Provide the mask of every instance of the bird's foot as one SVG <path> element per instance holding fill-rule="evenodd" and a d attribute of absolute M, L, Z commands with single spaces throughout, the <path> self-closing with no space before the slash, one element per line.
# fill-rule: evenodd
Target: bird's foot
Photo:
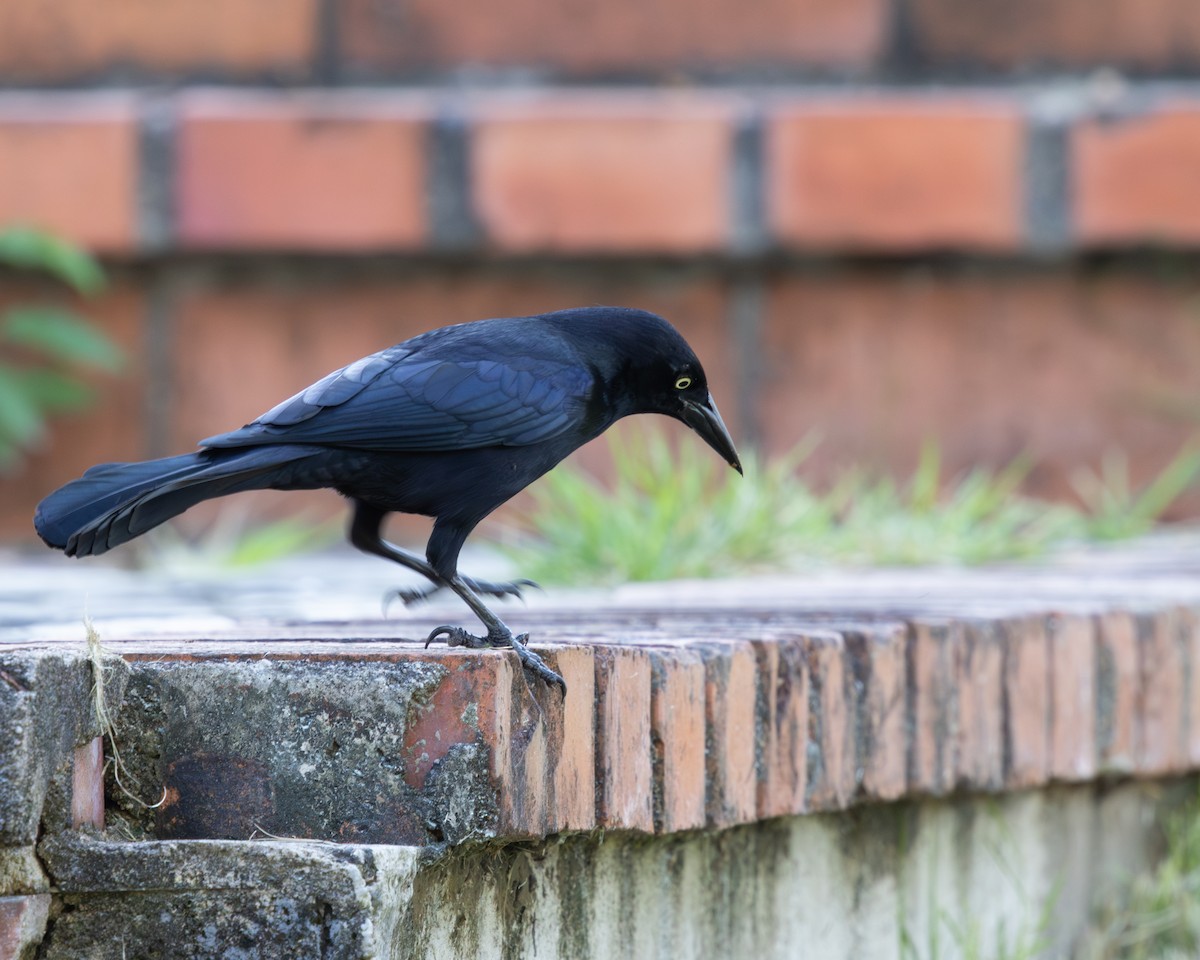
<path fill-rule="evenodd" d="M 527 648 L 528 634 L 514 635 L 504 631 L 490 630 L 485 637 L 476 636 L 463 628 L 449 625 L 443 625 L 434 629 L 428 636 L 425 647 L 444 636 L 449 647 L 461 646 L 472 649 L 481 649 L 511 647 L 517 655 L 523 667 L 545 683 L 557 686 L 565 699 L 567 687 L 563 677 L 548 667 L 539 655 Z"/>
<path fill-rule="evenodd" d="M 521 600 L 525 588 L 541 589 L 535 581 L 524 579 L 498 583 L 482 580 L 463 578 L 466 585 L 477 595 L 501 598 L 512 596 Z M 400 588 L 387 592 L 384 599 L 385 610 L 394 601 L 399 600 L 407 607 L 427 600 L 440 591 L 447 588 L 445 584 L 430 584 L 422 587 Z"/>

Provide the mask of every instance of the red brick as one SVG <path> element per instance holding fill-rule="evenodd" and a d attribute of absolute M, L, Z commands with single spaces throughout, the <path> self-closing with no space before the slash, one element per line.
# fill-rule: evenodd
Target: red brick
<path fill-rule="evenodd" d="M 909 782 L 912 789 L 933 794 L 947 793 L 954 786 L 954 731 L 958 716 L 955 651 L 962 641 L 961 626 L 946 622 L 918 620 L 912 624 L 908 640 L 912 707 L 911 758 L 909 769 Z"/>
<path fill-rule="evenodd" d="M 590 648 L 580 646 L 543 649 L 539 646 L 537 651 L 567 682 L 570 695 L 556 708 L 548 708 L 545 735 L 552 746 L 551 769 L 554 802 L 546 833 L 592 829 L 596 824 L 595 744 L 596 702 L 594 653 Z M 545 706 L 545 697 L 537 700 Z"/>
<path fill-rule="evenodd" d="M 102 251 L 129 251 L 136 243 L 137 122 L 131 100 L 116 96 L 81 97 L 11 96 L 0 98 L 0 224 L 24 224 L 43 229 L 90 248 Z"/>
<path fill-rule="evenodd" d="M 849 65 L 866 63 L 878 53 L 886 33 L 890 9 L 880 0 L 763 0 L 750 16 L 732 0 L 715 0 L 698 6 L 663 0 L 624 5 L 594 5 L 586 9 L 540 4 L 528 0 L 506 4 L 502 17 L 477 0 L 456 4 L 438 3 L 434 0 L 347 0 L 338 5 L 338 29 L 345 57 L 357 68 L 408 73 L 429 69 L 456 70 L 464 64 L 559 70 L 567 73 L 611 75 L 612 71 L 678 75 L 679 71 L 747 68 L 760 71 L 763 64 Z"/>
<path fill-rule="evenodd" d="M 1099 616 L 1096 638 L 1097 700 L 1097 755 L 1099 771 L 1107 773 L 1130 773 L 1135 767 L 1140 677 L 1136 624 L 1132 615 L 1121 612 L 1114 612 Z"/>
<path fill-rule="evenodd" d="M 45 80 L 64 79 L 106 70 L 185 71 L 210 70 L 291 75 L 308 73 L 316 50 L 317 0 L 265 0 L 247 5 L 236 0 L 210 0 L 204 3 L 158 3 L 151 0 L 108 0 L 100 17 L 90 0 L 56 0 L 52 5 L 34 0 L 9 0 L 0 9 L 0 73 L 9 77 Z"/>
<path fill-rule="evenodd" d="M 1176 456 L 1192 427 L 1162 411 L 1183 408 L 1200 392 L 1200 325 L 1193 320 L 1200 284 L 1187 270 L 1169 274 L 1113 264 L 1103 272 L 1069 265 L 1050 270 L 983 271 L 923 263 L 885 267 L 823 265 L 819 271 L 796 271 L 769 282 L 760 364 L 752 385 L 760 391 L 764 451 L 790 450 L 810 430 L 825 438 L 803 466 L 814 483 L 828 482 L 849 467 L 909 476 L 924 439 L 936 435 L 946 478 L 982 465 L 1000 468 L 1022 454 L 1037 466 L 1027 476 L 1025 489 L 1042 497 L 1077 497 L 1072 480 L 1082 464 L 1096 464 L 1112 445 L 1127 452 L 1133 488 L 1149 483 Z M 1193 498 L 1174 515 L 1198 508 Z"/>
<path fill-rule="evenodd" d="M 360 94 L 278 99 L 204 95 L 187 98 L 182 108 L 178 145 L 179 175 L 176 200 L 180 243 L 195 247 L 263 247 L 293 249 L 363 250 L 414 246 L 424 239 L 427 227 L 425 190 L 427 109 L 421 100 Z"/>
<path fill-rule="evenodd" d="M 693 253 L 722 247 L 728 236 L 734 114 L 729 102 L 714 98 L 671 97 L 651 98 L 566 96 L 523 104 L 491 102 L 478 109 L 472 134 L 471 173 L 477 211 L 490 243 L 514 253 L 547 250 L 566 252 L 595 251 Z"/>
<path fill-rule="evenodd" d="M 19 896 L 0 896 L 0 960 L 20 960 L 25 957 L 32 956 L 45 934 L 52 898 L 50 894 L 34 894 Z"/>
<path fill-rule="evenodd" d="M 807 805 L 809 810 L 819 811 L 845 808 L 850 802 L 856 790 L 856 768 L 853 707 L 847 695 L 847 665 L 843 638 L 840 634 L 814 631 L 803 638 L 809 684 L 809 740 Z"/>
<path fill-rule="evenodd" d="M 650 654 L 652 669 L 652 737 L 654 749 L 654 774 L 655 822 L 657 831 L 663 833 L 702 828 L 706 822 L 706 711 L 704 662 L 698 652 L 685 650 L 652 650 Z"/>
<path fill-rule="evenodd" d="M 710 827 L 719 828 L 752 822 L 756 819 L 758 798 L 757 759 L 759 737 L 757 728 L 758 672 L 754 648 L 748 641 L 704 647 L 707 730 L 707 822 Z"/>
<path fill-rule="evenodd" d="M 103 737 L 96 737 L 84 745 L 76 748 L 73 755 L 72 776 L 71 810 L 72 826 L 76 828 L 88 826 L 98 829 L 104 829 L 104 760 Z"/>
<path fill-rule="evenodd" d="M 768 118 L 766 157 L 766 192 L 772 229 L 783 243 L 808 248 L 840 248 L 908 251 L 945 247 L 999 250 L 1017 249 L 1022 239 L 1024 126 L 1016 107 L 1000 99 L 958 100 L 898 98 L 880 101 L 838 99 L 779 107 Z"/>
<path fill-rule="evenodd" d="M 1049 646 L 1043 622 L 1039 618 L 1027 617 L 1005 621 L 1001 627 L 1005 646 L 1004 679 L 1007 713 L 1006 725 L 1008 765 L 1006 784 L 1010 789 L 1045 784 L 1049 768 L 1050 691 Z"/>
<path fill-rule="evenodd" d="M 123 349 L 128 360 L 121 374 L 80 374 L 93 387 L 96 400 L 91 408 L 58 416 L 51 421 L 49 433 L 41 445 L 30 453 L 16 472 L 0 475 L 0 537 L 35 540 L 31 519 L 36 505 L 45 494 L 83 473 L 89 467 L 100 462 L 139 459 L 146 455 L 143 391 L 144 377 L 142 297 L 123 282 L 117 282 L 109 291 L 95 299 L 81 302 L 59 297 L 45 297 L 44 292 L 20 283 L 0 288 L 0 311 L 14 304 L 51 302 L 67 305 L 88 317 Z"/>
<path fill-rule="evenodd" d="M 766 710 L 763 738 L 763 757 L 759 796 L 759 817 L 763 819 L 802 813 L 807 809 L 807 764 L 809 733 L 807 650 L 801 638 L 788 637 L 764 641 L 756 646 Z"/>
<path fill-rule="evenodd" d="M 1194 173 L 1200 164 L 1200 105 L 1182 104 L 1128 117 L 1083 122 L 1072 131 L 1071 163 L 1074 174 L 1074 226 L 1080 240 L 1086 244 L 1155 243 L 1195 243 L 1200 237 L 1200 186 Z"/>
<path fill-rule="evenodd" d="M 1189 688 L 1190 695 L 1187 706 L 1188 729 L 1187 734 L 1187 757 L 1192 766 L 1200 766 L 1200 616 L 1195 608 L 1184 608 L 1179 611 L 1181 634 L 1181 639 L 1187 651 L 1186 657 L 1190 667 Z"/>
<path fill-rule="evenodd" d="M 1096 645 L 1095 626 L 1091 618 L 1074 615 L 1057 615 L 1049 620 L 1049 634 L 1052 681 L 1053 723 L 1052 727 L 1050 773 L 1056 779 L 1068 781 L 1086 781 L 1094 777 L 1096 769 Z"/>
<path fill-rule="evenodd" d="M 861 772 L 861 789 L 865 796 L 875 799 L 891 800 L 902 796 L 907 789 L 908 730 L 906 712 L 906 661 L 907 631 L 902 625 L 847 629 L 843 631 L 848 656 L 853 672 L 856 700 L 855 708 L 856 720 L 857 769 Z"/>
<path fill-rule="evenodd" d="M 404 780 L 412 787 L 423 790 L 434 767 L 455 745 L 480 743 L 491 751 L 491 773 L 497 786 L 500 814 L 499 831 L 508 836 L 541 836 L 567 829 L 590 829 L 595 823 L 594 752 L 594 671 L 591 650 L 584 648 L 556 648 L 542 652 L 562 671 L 573 696 L 564 701 L 552 691 L 525 684 L 513 656 L 478 656 L 447 657 L 441 661 L 450 672 L 424 702 L 414 704 L 404 733 Z"/>
<path fill-rule="evenodd" d="M 607 829 L 622 829 L 652 832 L 654 828 L 651 726 L 652 670 L 647 651 L 625 647 L 600 647 L 595 650 L 596 682 L 596 778 L 598 801 L 597 823 Z"/>
<path fill-rule="evenodd" d="M 932 65 L 1019 68 L 1041 65 L 1083 66 L 1121 64 L 1166 68 L 1200 57 L 1200 10 L 1189 0 L 1161 0 L 1153 4 L 1116 0 L 975 0 L 967 11 L 953 0 L 915 0 L 908 8 L 913 40 L 920 56 Z"/>
<path fill-rule="evenodd" d="M 1136 728 L 1134 764 L 1139 773 L 1156 775 L 1178 772 L 1186 768 L 1187 746 L 1185 732 L 1185 710 L 1184 692 L 1186 666 L 1184 638 L 1180 620 L 1174 610 L 1137 616 L 1136 623 L 1140 681 L 1138 691 L 1138 722 Z"/>
<path fill-rule="evenodd" d="M 974 790 L 992 790 L 1000 788 L 1004 783 L 1003 639 L 996 622 L 985 621 L 966 624 L 954 651 L 957 677 L 957 720 L 954 725 L 953 758 L 956 785 Z"/>

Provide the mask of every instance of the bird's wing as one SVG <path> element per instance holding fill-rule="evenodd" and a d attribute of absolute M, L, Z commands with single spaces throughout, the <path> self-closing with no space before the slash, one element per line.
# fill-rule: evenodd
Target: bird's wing
<path fill-rule="evenodd" d="M 569 428 L 576 421 L 594 386 L 590 371 L 576 364 L 520 358 L 506 360 L 441 358 L 410 350 L 402 344 L 358 361 L 322 379 L 239 430 L 206 439 L 202 447 L 235 447 L 268 443 L 313 444 L 391 451 L 434 451 L 496 446 L 522 446 L 549 439 Z"/>

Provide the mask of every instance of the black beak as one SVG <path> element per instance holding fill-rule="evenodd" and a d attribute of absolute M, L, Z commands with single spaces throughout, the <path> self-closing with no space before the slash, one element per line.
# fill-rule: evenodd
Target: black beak
<path fill-rule="evenodd" d="M 743 472 L 738 455 L 727 429 L 710 394 L 708 394 L 703 402 L 683 401 L 682 420 L 702 438 L 741 475 Z"/>

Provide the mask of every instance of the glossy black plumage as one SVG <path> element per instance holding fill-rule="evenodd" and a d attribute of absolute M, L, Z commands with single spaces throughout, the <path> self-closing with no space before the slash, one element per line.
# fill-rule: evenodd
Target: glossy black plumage
<path fill-rule="evenodd" d="M 36 510 L 35 527 L 47 544 L 76 556 L 99 554 L 148 530 L 202 500 L 243 490 L 335 488 L 354 502 L 355 515 L 350 534 L 355 545 L 409 567 L 459 594 L 488 627 L 487 638 L 476 638 L 455 627 L 438 628 L 430 638 L 447 635 L 452 645 L 512 645 L 526 666 L 544 678 L 562 684 L 483 603 L 479 595 L 520 592 L 516 585 L 476 582 L 458 575 L 457 558 L 465 538 L 484 516 L 621 417 L 641 412 L 658 412 L 685 421 L 739 471 L 736 452 L 708 391 L 704 370 L 688 345 L 666 321 L 645 311 L 596 306 L 529 317 L 479 321 L 430 331 L 337 370 L 242 428 L 203 440 L 199 452 L 142 463 L 101 465 L 46 497 Z M 380 539 L 382 519 L 392 510 L 434 517 L 425 562 Z M 425 594 L 409 591 L 408 601 Z"/>

